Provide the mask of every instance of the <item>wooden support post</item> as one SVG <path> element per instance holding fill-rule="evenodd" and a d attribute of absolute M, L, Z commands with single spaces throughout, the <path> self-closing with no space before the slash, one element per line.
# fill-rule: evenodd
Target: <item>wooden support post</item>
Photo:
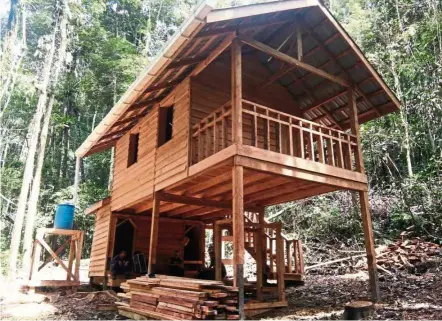
<path fill-rule="evenodd" d="M 69 253 L 68 264 L 68 269 L 72 274 L 72 268 L 73 264 L 74 256 L 76 252 L 76 242 L 73 240 L 71 240 L 70 243 Z M 69 274 L 66 278 L 66 280 L 69 280 Z"/>
<path fill-rule="evenodd" d="M 242 129 L 242 72 L 241 49 L 241 42 L 236 38 L 232 41 L 231 48 L 231 68 L 232 72 L 231 77 L 231 89 L 232 111 L 232 139 L 235 144 L 241 145 L 243 140 Z"/>
<path fill-rule="evenodd" d="M 149 251 L 148 274 L 154 273 L 152 268 L 154 263 L 156 263 L 156 254 L 158 237 L 159 221 L 160 200 L 154 195 L 153 203 L 152 216 L 151 225 L 150 244 Z"/>
<path fill-rule="evenodd" d="M 41 252 L 41 247 L 38 242 L 38 241 L 35 240 L 33 246 L 32 256 L 31 260 L 29 276 L 29 280 L 32 280 L 33 273 L 38 271 L 38 265 Z"/>
<path fill-rule="evenodd" d="M 292 266 L 291 251 L 291 247 L 292 241 L 287 241 L 285 242 L 286 246 L 286 250 L 287 264 L 287 273 L 292 273 L 293 269 Z"/>
<path fill-rule="evenodd" d="M 80 269 L 80 265 L 81 259 L 83 242 L 84 234 L 84 232 L 80 230 L 76 237 L 76 251 L 75 270 L 75 281 L 79 281 L 80 279 L 79 273 Z"/>
<path fill-rule="evenodd" d="M 369 277 L 369 281 L 371 290 L 371 296 L 373 301 L 376 302 L 380 300 L 380 294 L 378 278 L 376 262 L 376 257 L 371 218 L 369 210 L 368 192 L 364 191 L 359 191 L 360 198 L 360 202 L 363 225 L 365 245 L 367 254 L 367 261 Z"/>
<path fill-rule="evenodd" d="M 232 212 L 233 238 L 233 248 L 234 278 L 234 286 L 238 288 L 238 303 L 240 318 L 244 319 L 244 271 L 243 267 L 244 263 L 244 214 L 243 191 L 243 166 L 234 165 L 232 169 L 232 199 L 233 197 Z"/>
<path fill-rule="evenodd" d="M 213 249 L 215 254 L 215 279 L 218 281 L 222 280 L 222 230 L 220 225 L 216 223 L 214 223 L 214 227 L 213 231 L 214 235 L 214 245 Z"/>
<path fill-rule="evenodd" d="M 368 191 L 360 191 L 359 194 L 364 233 L 364 237 L 367 255 L 367 261 L 372 300 L 376 302 L 380 300 L 380 294 L 377 270 L 375 249 L 371 217 L 369 209 Z M 351 129 L 352 134 L 356 136 L 357 148 L 355 155 L 356 171 L 363 173 L 364 171 L 364 167 L 360 142 L 358 117 L 357 116 L 357 112 L 356 101 L 354 93 L 354 89 L 350 87 L 348 90 L 348 105 Z"/>
<path fill-rule="evenodd" d="M 363 162 L 361 145 L 359 131 L 358 113 L 357 110 L 356 98 L 354 94 L 354 89 L 350 87 L 347 92 L 348 98 L 348 110 L 350 121 L 351 133 L 356 136 L 357 146 L 356 145 L 355 157 L 356 171 L 363 173 L 364 171 L 364 166 Z"/>
<path fill-rule="evenodd" d="M 284 249 L 281 226 L 281 223 L 279 223 L 276 228 L 276 245 L 277 267 L 277 280 L 279 300 L 281 301 L 285 301 L 285 292 L 284 275 L 285 271 L 284 256 Z"/>
<path fill-rule="evenodd" d="M 256 234 L 257 235 L 255 247 L 256 253 L 257 280 L 257 289 L 256 291 L 257 295 L 257 299 L 261 302 L 263 298 L 262 295 L 263 281 L 265 261 L 264 262 L 265 252 L 262 250 L 265 249 L 264 238 L 263 239 L 264 233 L 264 217 L 265 209 L 263 208 L 259 210 L 258 215 L 259 226 L 258 231 Z"/>

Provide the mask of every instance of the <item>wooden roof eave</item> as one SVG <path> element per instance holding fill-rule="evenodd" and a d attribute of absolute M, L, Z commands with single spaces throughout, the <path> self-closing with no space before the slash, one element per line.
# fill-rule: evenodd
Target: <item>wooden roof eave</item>
<path fill-rule="evenodd" d="M 191 39 L 204 24 L 207 16 L 213 9 L 212 7 L 203 2 L 194 12 L 192 16 L 181 26 L 181 31 L 176 33 L 169 41 L 160 55 L 151 63 L 149 68 L 139 76 L 136 80 L 128 89 L 112 109 L 95 128 L 88 137 L 75 152 L 77 157 L 84 157 L 110 128 L 117 122 L 121 115 L 125 113 L 136 100 L 144 91 L 156 78 L 159 73 L 166 68 L 176 54 L 183 49 L 185 43 Z"/>
<path fill-rule="evenodd" d="M 376 80 L 392 101 L 398 110 L 400 109 L 400 102 L 396 96 L 391 90 L 371 64 L 362 52 L 359 47 L 337 21 L 327 8 L 322 4 L 318 2 L 318 6 L 324 14 L 330 21 L 349 45 L 354 51 L 365 66 L 370 72 L 375 80 Z"/>

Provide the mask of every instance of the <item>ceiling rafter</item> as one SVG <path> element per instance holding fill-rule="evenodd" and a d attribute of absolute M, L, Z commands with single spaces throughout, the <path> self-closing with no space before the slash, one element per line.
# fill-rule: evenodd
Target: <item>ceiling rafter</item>
<path fill-rule="evenodd" d="M 341 65 L 328 48 L 321 42 L 318 34 L 313 30 L 309 30 L 307 27 L 306 31 L 318 44 L 326 54 L 329 58 L 331 60 L 336 64 L 341 71 L 345 74 L 348 81 L 351 81 L 350 75 L 348 73 Z M 380 113 L 376 106 L 371 102 L 368 98 L 356 84 L 353 84 L 356 90 L 356 93 L 362 97 L 363 97 L 365 101 L 369 104 L 371 108 L 375 109 L 375 111 L 380 117 Z M 303 19 L 304 23 L 308 26 L 308 23 Z"/>

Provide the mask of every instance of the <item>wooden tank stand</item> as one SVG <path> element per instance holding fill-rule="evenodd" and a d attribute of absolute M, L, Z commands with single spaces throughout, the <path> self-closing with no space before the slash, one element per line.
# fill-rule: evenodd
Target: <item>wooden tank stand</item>
<path fill-rule="evenodd" d="M 34 242 L 29 275 L 29 280 L 27 285 L 31 288 L 43 286 L 50 286 L 55 287 L 60 286 L 71 287 L 74 292 L 80 284 L 80 278 L 79 274 L 81 257 L 84 235 L 84 231 L 76 230 L 69 230 L 50 228 L 41 228 L 37 230 L 36 238 Z M 43 280 L 35 279 L 38 271 L 54 259 L 67 273 L 65 280 Z M 48 243 L 44 239 L 45 235 L 68 236 L 67 240 L 57 249 L 54 251 Z M 68 266 L 65 265 L 59 256 L 62 251 L 67 248 L 70 244 L 68 260 Z M 51 256 L 39 266 L 39 261 L 42 249 L 46 250 Z M 75 260 L 75 265 L 74 272 L 71 271 Z"/>

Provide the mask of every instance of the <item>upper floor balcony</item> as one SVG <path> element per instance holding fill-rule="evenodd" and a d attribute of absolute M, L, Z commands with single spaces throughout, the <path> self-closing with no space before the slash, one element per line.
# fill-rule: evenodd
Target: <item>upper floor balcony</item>
<path fill-rule="evenodd" d="M 329 127 L 269 108 L 251 101 L 242 99 L 242 146 L 239 148 L 249 156 L 253 154 L 264 157 L 278 157 L 274 153 L 286 156 L 277 158 L 282 163 L 286 163 L 290 158 L 308 161 L 307 166 L 317 168 L 322 166 L 326 169 L 331 167 L 347 171 L 357 172 L 356 160 L 360 147 L 356 135 Z M 232 133 L 232 110 L 230 102 L 222 106 L 193 126 L 192 130 L 191 157 L 191 165 L 196 164 L 225 149 L 233 144 Z"/>

